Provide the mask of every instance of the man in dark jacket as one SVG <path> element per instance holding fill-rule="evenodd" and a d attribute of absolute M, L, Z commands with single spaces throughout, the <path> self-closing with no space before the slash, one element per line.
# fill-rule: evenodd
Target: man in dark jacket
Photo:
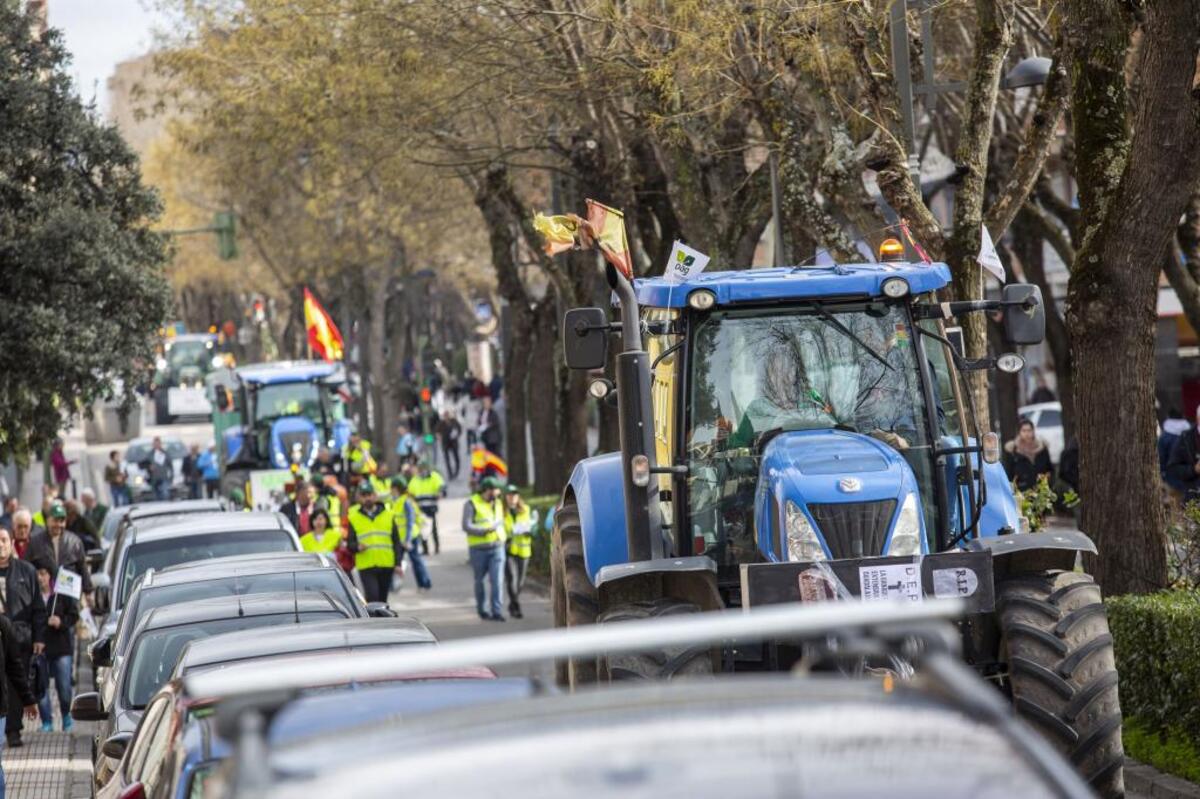
<path fill-rule="evenodd" d="M 1166 466 L 1166 475 L 1171 481 L 1172 486 L 1181 489 L 1184 494 L 1184 501 L 1200 498 L 1200 434 L 1194 424 L 1187 431 L 1180 434 L 1172 447 Z M 1200 418 L 1200 408 L 1197 408 L 1197 417 Z"/>
<path fill-rule="evenodd" d="M 69 714 L 73 691 L 74 627 L 79 618 L 79 606 L 77 600 L 68 595 L 59 595 L 54 591 L 53 580 L 55 569 L 51 562 L 44 560 L 32 565 L 36 570 L 41 600 L 47 608 L 47 617 L 44 652 L 50 679 L 54 682 L 61 713 L 62 731 L 69 731 L 72 727 L 72 720 Z M 53 715 L 49 689 L 39 700 L 39 711 L 42 721 L 42 732 L 48 732 L 53 730 Z"/>
<path fill-rule="evenodd" d="M 31 562 L 47 559 L 58 567 L 64 566 L 68 569 L 80 575 L 84 594 L 90 594 L 92 590 L 91 577 L 86 561 L 86 550 L 80 538 L 65 528 L 67 513 L 65 506 L 61 501 L 55 500 L 50 506 L 46 516 L 47 528 L 33 533 L 25 558 Z"/>
<path fill-rule="evenodd" d="M 0 528 L 0 598 L 3 604 L 3 615 L 12 622 L 14 636 L 13 653 L 20 658 L 26 669 L 32 656 L 44 648 L 45 629 L 47 614 L 37 582 L 36 570 L 30 562 L 19 560 L 15 555 L 9 531 Z M 20 707 L 14 704 L 9 709 L 5 726 L 7 742 L 10 747 L 22 746 L 21 736 L 22 720 Z M 9 690 L 14 690 L 10 683 Z"/>
<path fill-rule="evenodd" d="M 21 709 L 25 718 L 33 719 L 37 718 L 37 708 L 36 699 L 31 692 L 27 677 L 28 669 L 17 655 L 17 645 L 12 624 L 6 616 L 0 614 L 0 660 L 3 664 L 6 679 L 0 681 L 0 707 Z M 2 767 L 0 767 L 0 796 L 4 793 L 5 781 Z"/>
<path fill-rule="evenodd" d="M 291 523 L 299 535 L 303 536 L 311 530 L 311 515 L 316 509 L 314 502 L 314 494 L 312 486 L 306 481 L 299 480 L 295 493 L 295 498 L 283 504 L 280 511 Z"/>

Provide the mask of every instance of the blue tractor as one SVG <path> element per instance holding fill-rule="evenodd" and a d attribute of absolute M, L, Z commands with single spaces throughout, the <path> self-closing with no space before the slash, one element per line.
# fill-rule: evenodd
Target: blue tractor
<path fill-rule="evenodd" d="M 577 463 L 556 512 L 552 557 L 552 587 L 556 625 L 571 626 L 791 601 L 922 601 L 935 597 L 962 597 L 970 611 L 961 625 L 968 659 L 1011 698 L 1017 711 L 1066 752 L 1102 795 L 1122 793 L 1122 749 L 1114 651 L 1099 590 L 1090 576 L 1076 570 L 1079 553 L 1097 551 L 1087 536 L 1074 531 L 1024 532 L 996 434 L 977 430 L 967 373 L 995 368 L 1017 372 L 1024 364 L 1017 354 L 968 361 L 952 322 L 971 313 L 999 314 L 1008 344 L 1033 345 L 1044 338 L 1045 312 L 1037 286 L 1010 283 L 996 300 L 941 302 L 936 294 L 951 281 L 947 265 L 888 262 L 705 273 L 677 283 L 659 277 L 629 281 L 609 265 L 606 273 L 621 310 L 618 324 L 600 307 L 567 311 L 562 341 L 568 367 L 603 370 L 610 336 L 621 337 L 613 377 L 595 377 L 588 391 L 618 408 L 621 450 Z M 717 650 L 671 650 L 559 663 L 559 679 L 572 686 L 597 681 L 790 668 L 803 658 L 803 648 L 780 641 L 761 646 L 732 643 Z"/>
<path fill-rule="evenodd" d="M 216 371 L 207 379 L 213 407 L 214 428 L 221 466 L 221 493 L 229 497 L 235 488 L 242 491 L 251 507 L 274 510 L 286 485 L 294 481 L 296 473 L 308 473 L 323 446 L 338 454 L 347 442 L 353 426 L 346 413 L 346 376 L 343 364 L 318 361 L 283 361 Z"/>

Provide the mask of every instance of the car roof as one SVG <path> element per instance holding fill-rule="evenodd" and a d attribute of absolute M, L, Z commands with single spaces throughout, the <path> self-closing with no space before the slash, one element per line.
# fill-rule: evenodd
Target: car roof
<path fill-rule="evenodd" d="M 1061 403 L 1057 401 L 1051 401 L 1049 402 L 1035 403 L 1018 407 L 1018 414 L 1023 414 L 1036 411 L 1051 410 L 1061 410 Z"/>
<path fill-rule="evenodd" d="M 1001 730 L 906 684 L 871 680 L 773 675 L 623 686 L 464 707 L 413 717 L 376 720 L 351 730 L 274 749 L 270 761 L 277 773 L 292 777 L 277 782 L 271 798 L 325 795 L 365 762 L 373 763 L 372 778 L 357 794 L 370 797 L 437 790 L 446 795 L 504 795 L 517 792 L 532 796 L 582 795 L 604 797 L 664 795 L 679 796 L 780 795 L 780 785 L 793 786 L 782 795 L 895 796 L 976 796 L 984 785 L 996 796 L 1052 796 L 1058 793 Z M 711 757 L 713 742 L 720 742 L 720 757 Z"/>
<path fill-rule="evenodd" d="M 144 587 L 155 587 L 247 575 L 278 573 L 336 568 L 336 562 L 323 553 L 299 552 L 264 552 L 230 556 L 175 564 L 147 575 Z"/>
<path fill-rule="evenodd" d="M 190 515 L 170 523 L 157 525 L 147 528 L 139 528 L 135 522 L 133 526 L 133 542 L 142 542 L 194 535 L 217 534 L 228 532 L 282 530 L 291 532 L 290 526 L 280 514 L 272 512 L 246 512 L 240 513 L 221 512 Z"/>
<path fill-rule="evenodd" d="M 242 382 L 263 385 L 282 383 L 307 382 L 325 379 L 337 375 L 342 369 L 340 364 L 317 361 L 280 361 L 244 366 L 236 369 L 236 375 Z"/>
<path fill-rule="evenodd" d="M 883 298 L 882 283 L 889 278 L 900 277 L 908 282 L 911 294 L 919 294 L 940 289 L 950 282 L 950 273 L 946 264 L 888 263 L 862 263 L 826 266 L 765 268 L 733 271 L 704 272 L 680 283 L 673 283 L 665 277 L 650 277 L 636 280 L 634 286 L 639 304 L 649 307 L 682 307 L 686 305 L 688 296 L 693 290 L 706 289 L 715 293 L 717 305 L 835 298 Z"/>
<path fill-rule="evenodd" d="M 436 643 L 437 639 L 423 623 L 412 617 L 383 619 L 366 618 L 338 620 L 227 633 L 191 642 L 179 660 L 182 669 L 233 661 L 336 649 Z"/>
<path fill-rule="evenodd" d="M 214 499 L 199 499 L 168 502 L 162 501 L 139 503 L 129 506 L 126 512 L 131 521 L 163 515 L 180 515 L 205 512 L 222 511 L 226 510 L 222 501 Z"/>
<path fill-rule="evenodd" d="M 271 615 L 275 614 L 317 612 L 334 610 L 345 616 L 350 612 L 333 598 L 323 593 L 303 592 L 272 592 L 210 598 L 171 604 L 152 609 L 139 623 L 135 638 L 144 631 L 192 623 L 241 617 Z"/>

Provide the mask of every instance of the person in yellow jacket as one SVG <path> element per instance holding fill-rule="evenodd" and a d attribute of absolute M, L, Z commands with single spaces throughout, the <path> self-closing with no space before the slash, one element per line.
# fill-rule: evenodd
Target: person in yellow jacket
<path fill-rule="evenodd" d="M 433 469 L 427 459 L 423 459 L 419 465 L 417 473 L 408 479 L 408 492 L 426 518 L 430 519 L 430 529 L 435 554 L 440 553 L 440 542 L 437 524 L 438 500 L 446 496 L 445 481 L 439 472 Z M 423 535 L 421 541 L 424 554 L 429 555 L 429 546 Z"/>
<path fill-rule="evenodd" d="M 375 473 L 377 466 L 376 462 L 371 453 L 371 443 L 361 437 L 358 433 L 354 432 L 350 434 L 347 444 L 343 451 L 343 459 L 346 470 L 350 475 L 365 475 Z"/>
<path fill-rule="evenodd" d="M 311 515 L 309 520 L 310 530 L 299 538 L 303 550 L 307 552 L 330 553 L 335 552 L 342 539 L 342 530 L 331 523 L 330 514 L 323 508 L 317 508 Z"/>
<path fill-rule="evenodd" d="M 350 508 L 348 513 L 349 529 L 347 544 L 349 551 L 355 555 L 355 566 L 362 580 L 364 594 L 367 602 L 386 602 L 393 575 L 402 573 L 404 547 L 392 511 L 380 502 L 370 481 L 362 481 L 358 487 L 358 503 Z"/>
<path fill-rule="evenodd" d="M 413 565 L 413 571 L 419 590 L 427 591 L 432 588 L 431 580 L 420 549 L 421 533 L 424 523 L 424 516 L 410 494 L 404 477 L 397 475 L 391 479 L 391 497 L 389 506 L 396 519 L 397 529 L 401 531 L 406 551 Z"/>
<path fill-rule="evenodd" d="M 523 617 L 519 601 L 519 595 L 525 581 L 528 563 L 532 553 L 532 543 L 533 533 L 537 520 L 537 514 L 522 500 L 517 486 L 509 484 L 505 490 L 504 524 L 506 535 L 505 581 L 509 604 L 509 612 L 512 617 L 519 619 Z"/>
<path fill-rule="evenodd" d="M 484 477 L 477 491 L 469 497 L 463 508 L 462 527 L 466 534 L 474 580 L 474 588 L 477 610 L 481 620 L 504 621 L 501 597 L 505 555 L 504 544 L 505 537 L 503 504 L 499 496 L 504 484 L 493 477 Z M 485 607 L 484 584 L 485 578 L 489 584 L 489 605 Z"/>

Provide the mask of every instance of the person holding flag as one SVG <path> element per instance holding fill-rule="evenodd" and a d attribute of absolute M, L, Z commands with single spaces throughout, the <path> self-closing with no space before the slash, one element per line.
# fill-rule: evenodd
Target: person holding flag
<path fill-rule="evenodd" d="M 344 359 L 344 344 L 341 334 L 332 318 L 316 299 L 306 286 L 303 290 L 303 304 L 308 342 L 312 352 L 326 361 L 330 362 Z"/>
<path fill-rule="evenodd" d="M 74 649 L 73 630 L 79 618 L 79 602 L 77 597 L 59 592 L 53 578 L 55 567 L 49 560 L 43 559 L 35 563 L 39 594 L 43 604 L 49 609 L 46 622 L 44 654 L 50 678 L 53 682 L 58 699 L 63 731 L 69 731 L 72 727 L 72 720 L 69 713 L 73 692 L 73 657 Z M 49 689 L 38 701 L 42 732 L 48 732 L 53 730 L 53 717 Z M 73 584 L 78 587 L 77 579 Z"/>

